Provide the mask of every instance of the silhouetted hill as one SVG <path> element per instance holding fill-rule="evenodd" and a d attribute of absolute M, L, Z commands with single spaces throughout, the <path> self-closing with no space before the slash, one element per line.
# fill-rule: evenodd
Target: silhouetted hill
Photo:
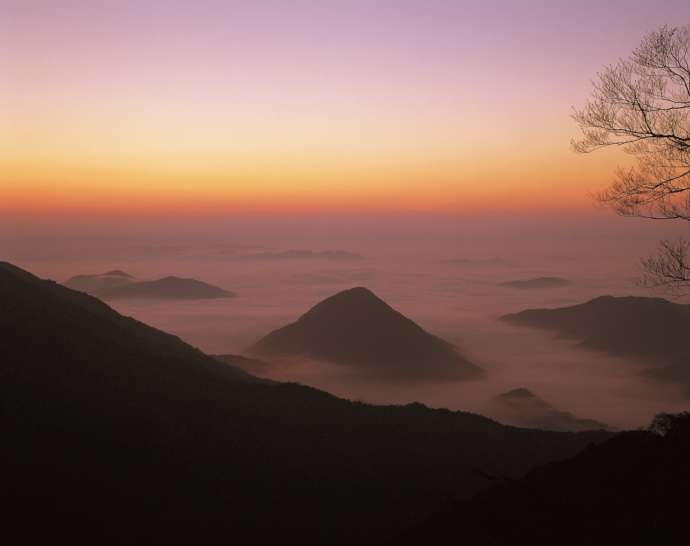
<path fill-rule="evenodd" d="M 485 259 L 474 259 L 463 257 L 455 257 L 443 261 L 445 264 L 461 266 L 511 266 L 512 264 L 508 261 L 502 258 L 497 257 Z"/>
<path fill-rule="evenodd" d="M 608 546 L 612 545 L 643 546 L 657 545 L 672 546 L 687 544 L 687 493 L 690 487 L 690 414 L 675 416 L 660 416 L 651 430 L 621 433 L 600 445 L 592 446 L 572 459 L 540 467 L 518 481 L 496 479 L 497 485 L 479 494 L 471 500 L 452 503 L 424 523 L 390 542 L 391 546 L 417 546 L 421 544 L 444 544 L 457 542 L 481 546 Z"/>
<path fill-rule="evenodd" d="M 128 284 L 134 281 L 134 277 L 120 270 L 114 270 L 101 274 L 81 275 L 73 276 L 64 283 L 66 287 L 92 294 L 97 294 L 103 290 L 117 286 Z"/>
<path fill-rule="evenodd" d="M 501 319 L 515 324 L 553 330 L 565 336 L 582 340 L 583 344 L 590 348 L 618 354 L 634 356 L 659 356 L 685 353 L 688 349 L 686 336 L 690 322 L 690 306 L 675 304 L 661 298 L 601 296 L 586 303 L 563 308 L 526 310 L 515 314 L 506 315 Z"/>
<path fill-rule="evenodd" d="M 373 543 L 426 516 L 445 496 L 467 497 L 485 486 L 486 480 L 473 470 L 516 477 L 536 464 L 572 456 L 590 442 L 608 438 L 607 433 L 552 433 L 506 427 L 474 414 L 428 409 L 422 405 L 376 406 L 349 402 L 300 385 L 247 381 L 245 374 L 201 353 L 172 336 L 120 315 L 93 297 L 35 277 L 11 265 L 0 262 L 0 427 L 4 447 L 0 450 L 0 500 L 3 506 L 2 542 L 14 545 L 48 544 L 63 538 L 80 545 L 164 544 L 271 543 L 307 545 Z"/>
<path fill-rule="evenodd" d="M 261 252 L 247 255 L 244 257 L 253 259 L 262 260 L 328 260 L 345 261 L 360 260 L 364 258 L 359 254 L 341 250 L 328 250 L 320 251 L 292 249 L 290 250 L 275 252 Z"/>
<path fill-rule="evenodd" d="M 132 279 L 134 278 L 133 276 L 121 270 L 113 270 L 106 272 L 104 275 L 110 276 L 121 277 Z"/>
<path fill-rule="evenodd" d="M 594 420 L 578 418 L 570 412 L 558 410 L 528 389 L 524 388 L 518 388 L 498 395 L 492 401 L 492 415 L 499 417 L 502 421 L 521 426 L 546 430 L 565 431 L 608 430 L 609 426 Z"/>
<path fill-rule="evenodd" d="M 499 284 L 502 286 L 520 289 L 531 289 L 554 288 L 564 287 L 572 284 L 572 282 L 566 279 L 559 277 L 538 277 L 532 279 L 518 280 L 503 282 Z"/>
<path fill-rule="evenodd" d="M 484 371 L 460 355 L 450 343 L 428 333 L 415 323 L 392 308 L 366 288 L 359 287 L 343 291 L 320 302 L 303 315 L 294 323 L 269 333 L 252 347 L 248 353 L 262 357 L 304 357 L 325 360 L 359 369 L 363 373 L 395 380 L 459 380 L 483 377 Z"/>
<path fill-rule="evenodd" d="M 213 299 L 235 297 L 234 293 L 194 279 L 169 276 L 157 280 L 136 282 L 102 289 L 97 296 L 107 299 L 190 299 Z"/>
<path fill-rule="evenodd" d="M 28 363 L 24 366 L 47 366 L 46 375 L 57 372 L 59 368 L 50 368 L 49 361 L 60 360 L 60 370 L 77 361 L 118 362 L 118 366 L 110 369 L 103 365 L 79 371 L 89 372 L 88 378 L 101 383 L 111 374 L 110 381 L 117 382 L 118 367 L 124 367 L 129 360 L 154 360 L 171 358 L 200 363 L 205 367 L 211 366 L 228 378 L 230 369 L 235 378 L 246 377 L 245 371 L 217 363 L 196 349 L 182 342 L 179 338 L 147 326 L 131 318 L 122 316 L 99 300 L 84 293 L 66 288 L 52 281 L 44 281 L 6 262 L 0 262 L 0 326 L 7 337 L 4 341 L 5 357 Z M 39 381 L 47 378 L 38 373 L 34 379 Z M 14 370 L 19 374 L 28 372 L 26 368 Z M 145 374 L 144 367 L 137 371 Z M 7 367 L 4 374 L 11 373 Z M 48 385 L 53 390 L 56 384 Z"/>
<path fill-rule="evenodd" d="M 690 394 L 690 347 L 687 342 L 690 325 L 690 306 L 673 303 L 661 298 L 603 296 L 582 304 L 558 309 L 534 309 L 504 316 L 502 320 L 518 325 L 553 330 L 563 336 L 580 340 L 585 347 L 616 355 L 644 359 L 651 364 L 649 375 L 662 379 L 678 382 L 687 386 Z"/>
<path fill-rule="evenodd" d="M 137 281 L 130 275 L 119 270 L 115 270 L 103 274 L 89 275 L 81 275 L 70 278 L 64 285 L 70 288 L 82 291 L 101 298 L 110 300 L 115 299 L 207 299 L 226 298 L 236 296 L 233 293 L 195 279 L 170 276 L 156 280 L 146 281 Z"/>

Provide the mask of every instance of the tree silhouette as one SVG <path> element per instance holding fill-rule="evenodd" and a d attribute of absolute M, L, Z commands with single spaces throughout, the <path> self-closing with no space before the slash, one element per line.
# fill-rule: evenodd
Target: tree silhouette
<path fill-rule="evenodd" d="M 682 27 L 663 27 L 647 35 L 629 58 L 605 67 L 598 75 L 593 85 L 593 92 L 585 106 L 572 115 L 582 131 L 582 138 L 572 140 L 574 151 L 588 153 L 606 147 L 620 147 L 636 158 L 636 167 L 618 169 L 614 182 L 597 196 L 600 201 L 610 206 L 621 215 L 663 220 L 690 220 L 690 24 Z M 663 241 L 656 256 L 644 259 L 644 284 L 679 289 L 690 289 L 690 243 L 683 239 L 676 241 Z"/>
<path fill-rule="evenodd" d="M 690 412 L 684 412 L 675 414 L 662 413 L 657 415 L 652 422 L 649 428 L 650 432 L 663 437 L 672 436 L 684 436 L 686 439 L 690 437 Z"/>

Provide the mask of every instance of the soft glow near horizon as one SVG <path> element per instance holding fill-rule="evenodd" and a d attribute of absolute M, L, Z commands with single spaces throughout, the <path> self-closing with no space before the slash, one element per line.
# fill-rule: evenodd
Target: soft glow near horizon
<path fill-rule="evenodd" d="M 0 137 L 0 210 L 5 211 L 238 211 L 475 211 L 510 207 L 530 210 L 591 207 L 587 193 L 605 184 L 620 157 L 612 153 L 583 158 L 570 153 L 567 143 L 576 130 L 568 116 L 572 105 L 581 104 L 589 90 L 589 80 L 601 66 L 631 52 L 644 33 L 661 25 L 690 22 L 688 1 L 644 2 L 483 2 L 412 1 L 350 2 L 146 2 L 4 1 L 0 26 L 1 68 L 0 91 L 3 125 Z"/>

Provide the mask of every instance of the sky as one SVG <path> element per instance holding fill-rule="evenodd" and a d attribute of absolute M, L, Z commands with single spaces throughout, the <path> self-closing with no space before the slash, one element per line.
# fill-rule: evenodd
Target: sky
<path fill-rule="evenodd" d="M 570 116 L 573 107 L 584 103 L 597 70 L 629 54 L 645 33 L 661 26 L 690 22 L 690 4 L 686 1 L 520 1 L 362 1 L 300 0 L 262 1 L 0 0 L 0 210 L 5 216 L 78 217 L 126 214 L 143 217 L 159 215 L 393 213 L 454 214 L 458 213 L 591 211 L 590 193 L 606 185 L 615 166 L 628 160 L 614 151 L 581 157 L 570 151 L 569 142 L 578 132 Z"/>

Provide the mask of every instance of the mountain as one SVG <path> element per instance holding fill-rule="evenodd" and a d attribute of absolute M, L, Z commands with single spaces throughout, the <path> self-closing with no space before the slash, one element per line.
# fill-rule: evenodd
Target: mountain
<path fill-rule="evenodd" d="M 447 544 L 449 537 L 458 537 L 458 542 L 481 546 L 574 546 L 586 544 L 592 546 L 626 545 L 631 546 L 647 546 L 651 545 L 678 546 L 687 544 L 687 493 L 690 488 L 690 413 L 659 416 L 648 430 L 621 433 L 598 445 L 590 447 L 574 458 L 540 467 L 519 480 L 503 480 L 493 476 L 496 485 L 468 500 L 451 503 L 421 525 L 413 526 L 409 531 L 389 542 L 391 546 L 416 546 L 420 544 Z"/>
<path fill-rule="evenodd" d="M 326 250 L 320 251 L 292 249 L 290 250 L 275 252 L 262 252 L 246 255 L 246 258 L 261 260 L 329 260 L 343 261 L 360 260 L 364 258 L 359 254 L 341 250 Z"/>
<path fill-rule="evenodd" d="M 551 330 L 563 336 L 579 340 L 584 347 L 609 353 L 614 355 L 642 359 L 650 363 L 649 376 L 665 380 L 677 382 L 686 386 L 690 396 L 690 347 L 686 341 L 690 327 L 690 305 L 676 304 L 660 298 L 602 296 L 580 305 L 554 309 L 534 309 L 504 316 L 502 320 L 518 325 Z"/>
<path fill-rule="evenodd" d="M 96 294 L 102 290 L 128 284 L 135 281 L 134 277 L 120 270 L 114 270 L 101 274 L 79 275 L 71 277 L 64 283 L 67 287 L 84 292 L 92 294 Z"/>
<path fill-rule="evenodd" d="M 105 299 L 175 299 L 182 300 L 213 299 L 234 297 L 235 294 L 215 286 L 194 279 L 169 276 L 157 280 L 136 282 L 108 288 L 101 291 L 98 295 Z"/>
<path fill-rule="evenodd" d="M 150 281 L 137 281 L 131 276 L 118 270 L 96 275 L 82 275 L 73 277 L 66 282 L 65 286 L 97 296 L 104 299 L 178 299 L 185 300 L 226 298 L 236 296 L 233 293 L 195 279 L 170 276 Z"/>
<path fill-rule="evenodd" d="M 176 338 L 121 315 L 93 297 L 38 278 L 9 264 L 0 262 L 0 426 L 4 446 L 0 452 L 0 499 L 3 505 L 3 542 L 17 546 L 53 543 L 56 537 L 69 537 L 70 543 L 108 546 L 126 544 L 214 544 L 227 541 L 256 544 L 373 544 L 430 514 L 448 496 L 466 498 L 486 486 L 485 473 L 518 477 L 535 465 L 572 456 L 589 444 L 611 436 L 603 432 L 568 434 L 511 428 L 470 413 L 433 410 L 416 403 L 405 406 L 373 406 L 339 399 L 320 391 L 298 385 L 248 380 L 246 374 L 205 355 Z"/>
<path fill-rule="evenodd" d="M 443 263 L 450 265 L 465 266 L 511 266 L 512 263 L 502 258 L 497 257 L 485 259 L 474 259 L 463 257 L 455 257 L 443 261 Z"/>
<path fill-rule="evenodd" d="M 623 355 L 656 357 L 687 353 L 686 335 L 690 326 L 690 306 L 672 303 L 662 298 L 602 296 L 582 304 L 557 309 L 533 309 L 503 316 L 502 320 L 519 325 L 553 330 L 564 336 L 581 340 L 586 347 Z"/>
<path fill-rule="evenodd" d="M 559 277 L 538 277 L 536 278 L 521 280 L 516 280 L 500 283 L 500 286 L 521 289 L 535 289 L 558 288 L 568 286 L 572 284 L 572 282 L 566 279 Z"/>
<path fill-rule="evenodd" d="M 569 412 L 557 409 L 528 389 L 524 388 L 517 388 L 494 397 L 492 401 L 492 415 L 499 417 L 501 421 L 521 426 L 546 430 L 564 431 L 609 430 L 608 426 L 595 420 L 579 418 Z"/>
<path fill-rule="evenodd" d="M 109 271 L 104 274 L 105 275 L 116 277 L 127 278 L 131 279 L 135 278 L 131 275 L 121 270 L 113 270 Z"/>
<path fill-rule="evenodd" d="M 432 380 L 460 380 L 480 378 L 484 375 L 483 370 L 460 355 L 450 343 L 428 333 L 415 323 L 392 308 L 366 288 L 358 287 L 337 293 L 317 304 L 295 322 L 272 332 L 260 340 L 249 350 L 249 354 L 265 358 L 312 358 L 329 361 L 354 368 L 363 373 L 382 378 L 407 381 Z"/>

